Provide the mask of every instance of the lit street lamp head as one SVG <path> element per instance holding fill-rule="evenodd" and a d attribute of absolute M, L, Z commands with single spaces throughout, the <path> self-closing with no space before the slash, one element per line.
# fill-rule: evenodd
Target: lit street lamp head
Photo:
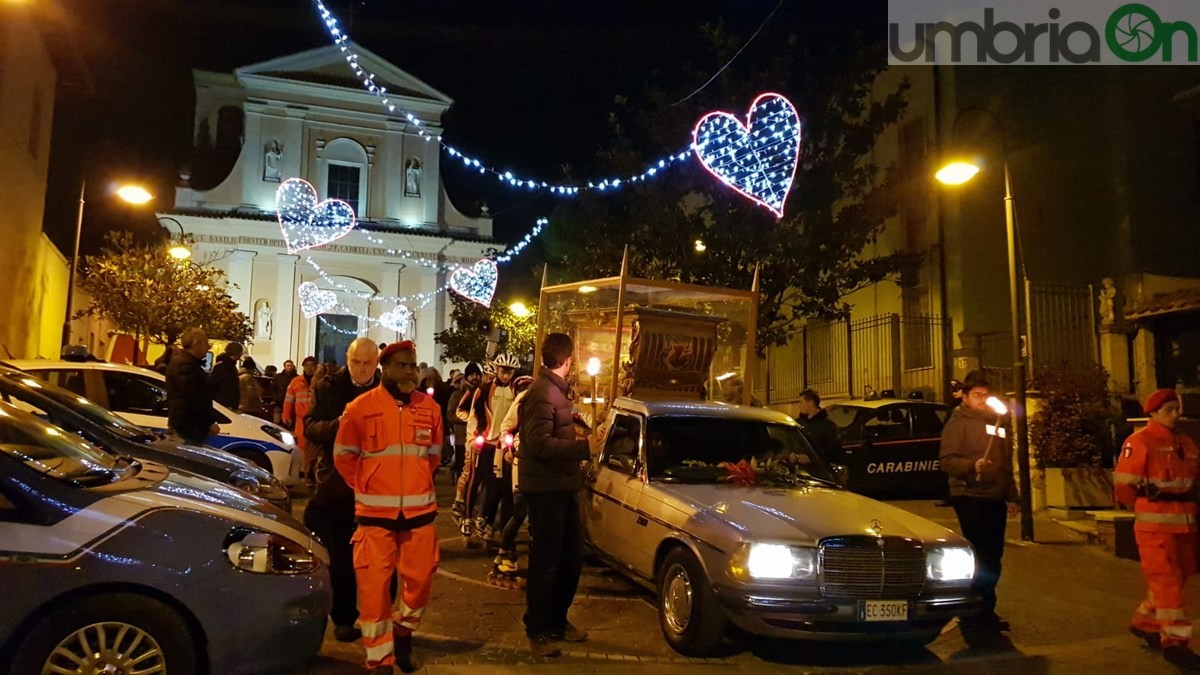
<path fill-rule="evenodd" d="M 147 203 L 153 199 L 153 195 L 143 187 L 138 185 L 128 184 L 130 185 L 123 185 L 114 192 L 123 200 L 129 203 L 138 205 Z"/>
<path fill-rule="evenodd" d="M 189 259 L 192 254 L 188 247 L 181 245 L 174 245 L 168 249 L 169 256 L 177 260 L 183 261 Z"/>
<path fill-rule="evenodd" d="M 956 161 L 946 165 L 936 172 L 935 177 L 939 182 L 948 185 L 959 185 L 969 181 L 980 172 L 980 167 L 976 164 L 964 161 Z"/>
<path fill-rule="evenodd" d="M 532 315 L 534 313 L 522 302 L 514 302 L 508 307 L 511 313 L 518 318 L 526 318 Z"/>

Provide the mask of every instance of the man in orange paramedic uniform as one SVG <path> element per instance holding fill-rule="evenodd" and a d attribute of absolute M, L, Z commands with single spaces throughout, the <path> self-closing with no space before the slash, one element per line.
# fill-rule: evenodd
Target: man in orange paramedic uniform
<path fill-rule="evenodd" d="M 355 493 L 356 531 L 352 537 L 363 647 L 366 651 L 366 667 L 373 673 L 391 673 L 394 664 L 407 673 L 418 669 L 412 655 L 412 633 L 418 626 L 430 597 L 432 578 L 439 563 L 439 546 L 434 522 L 437 512 L 433 475 L 440 462 L 443 435 L 442 412 L 432 398 L 416 390 L 418 366 L 413 342 L 403 341 L 388 346 L 380 353 L 381 385 L 349 403 L 341 419 L 334 450 L 336 468 Z M 391 598 L 390 581 L 399 573 L 398 599 Z"/>
<path fill-rule="evenodd" d="M 318 364 L 314 357 L 308 356 L 302 362 L 303 375 L 292 378 L 287 387 L 282 409 L 281 419 L 286 427 L 294 430 L 294 436 L 303 456 L 302 472 L 311 494 L 315 487 L 314 467 L 319 454 L 316 447 L 310 448 L 304 433 L 304 419 L 311 407 L 312 399 L 311 382 Z"/>
<path fill-rule="evenodd" d="M 1166 660 L 1189 670 L 1200 670 L 1200 658 L 1188 648 L 1193 626 L 1184 617 L 1185 585 L 1188 576 L 1196 570 L 1197 509 L 1194 485 L 1200 460 L 1200 452 L 1190 439 L 1175 429 L 1181 411 L 1175 390 L 1161 388 L 1148 398 L 1144 408 L 1150 419 L 1146 427 L 1130 436 L 1123 447 L 1114 473 L 1115 494 L 1118 501 L 1135 512 L 1134 529 L 1148 594 L 1136 611 L 1129 630 L 1155 648 L 1161 646 Z"/>

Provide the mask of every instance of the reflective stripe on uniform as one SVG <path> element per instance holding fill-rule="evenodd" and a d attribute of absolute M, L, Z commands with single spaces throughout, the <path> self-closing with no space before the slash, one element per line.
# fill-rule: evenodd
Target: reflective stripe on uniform
<path fill-rule="evenodd" d="M 1155 617 L 1161 621 L 1166 620 L 1183 620 L 1185 617 L 1184 610 L 1177 608 L 1171 609 L 1157 608 L 1155 611 Z"/>
<path fill-rule="evenodd" d="M 394 655 L 394 645 L 393 640 L 389 639 L 376 646 L 365 647 L 366 659 L 369 664 L 380 664 L 386 659 Z"/>
<path fill-rule="evenodd" d="M 1189 639 L 1192 634 L 1192 625 L 1189 623 L 1181 624 L 1161 624 L 1160 629 L 1161 633 L 1171 637 L 1183 639 Z"/>
<path fill-rule="evenodd" d="M 1158 513 L 1142 511 L 1135 511 L 1135 520 L 1150 523 L 1190 525 L 1196 523 L 1196 515 L 1193 513 Z"/>
<path fill-rule="evenodd" d="M 383 620 L 385 621 L 371 622 L 364 621 L 360 622 L 360 629 L 363 637 L 368 638 L 373 638 L 390 634 L 392 630 L 392 620 Z"/>
<path fill-rule="evenodd" d="M 1133 485 L 1139 485 L 1145 480 L 1143 475 L 1115 472 L 1111 475 L 1115 483 L 1121 483 Z"/>
<path fill-rule="evenodd" d="M 334 455 L 361 455 L 361 450 L 356 446 L 354 446 L 334 443 Z"/>
<path fill-rule="evenodd" d="M 436 494 L 432 492 L 410 495 L 388 495 L 368 494 L 356 491 L 355 496 L 358 503 L 369 506 L 399 508 L 428 506 L 436 503 Z"/>
<path fill-rule="evenodd" d="M 1167 480 L 1151 478 L 1149 482 L 1157 487 L 1169 489 L 1174 488 L 1178 488 L 1182 491 L 1188 490 L 1192 487 L 1193 481 L 1189 478 L 1180 478 L 1171 480 Z"/>

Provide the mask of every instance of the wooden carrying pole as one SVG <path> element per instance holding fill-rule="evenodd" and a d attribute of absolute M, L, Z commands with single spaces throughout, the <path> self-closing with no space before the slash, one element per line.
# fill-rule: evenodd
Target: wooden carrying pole
<path fill-rule="evenodd" d="M 625 292 L 628 275 L 629 246 L 625 245 L 622 259 L 618 289 L 616 320 L 616 331 L 614 353 L 612 364 L 612 373 L 608 406 L 612 405 L 617 396 L 620 370 L 621 341 L 622 343 L 625 300 Z M 594 397 L 597 392 L 592 392 Z"/>
<path fill-rule="evenodd" d="M 547 313 L 548 299 L 544 289 L 546 288 L 548 277 L 548 264 L 544 264 L 541 286 L 539 292 L 539 298 L 536 335 L 534 349 L 534 353 L 533 374 L 536 376 L 541 366 L 541 347 L 544 337 L 544 328 L 547 317 Z"/>
<path fill-rule="evenodd" d="M 757 367 L 756 339 L 757 333 L 758 305 L 760 290 L 760 265 L 756 263 L 752 285 L 752 300 L 748 328 L 746 360 L 744 366 L 745 371 L 743 377 L 744 386 L 743 397 L 743 405 L 750 405 L 751 401 Z"/>

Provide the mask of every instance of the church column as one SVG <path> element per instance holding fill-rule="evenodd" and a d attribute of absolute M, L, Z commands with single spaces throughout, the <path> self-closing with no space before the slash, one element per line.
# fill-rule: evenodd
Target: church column
<path fill-rule="evenodd" d="M 256 255 L 254 251 L 235 250 L 230 253 L 229 258 L 228 280 L 230 284 L 229 293 L 232 298 L 238 305 L 238 309 L 248 316 L 252 316 L 253 310 L 251 299 L 251 290 L 253 271 L 253 260 Z"/>
<path fill-rule="evenodd" d="M 275 304 L 276 308 L 274 326 L 274 357 L 272 362 L 280 364 L 287 359 L 292 359 L 298 363 L 307 354 L 307 350 L 299 349 L 293 338 L 298 326 L 298 301 L 295 294 L 296 278 L 295 266 L 298 259 L 298 255 L 276 254 L 277 268 L 276 299 Z"/>
<path fill-rule="evenodd" d="M 406 266 L 404 263 L 386 262 L 381 264 L 380 281 L 380 294 L 386 296 L 403 296 L 401 279 Z M 380 325 L 373 328 L 371 335 L 378 342 L 390 343 L 403 338 L 396 332 L 386 327 Z M 376 312 L 377 316 L 390 311 L 396 307 L 397 303 L 390 302 L 372 303 L 379 306 Z M 405 302 L 406 306 L 412 307 L 412 302 Z"/>

